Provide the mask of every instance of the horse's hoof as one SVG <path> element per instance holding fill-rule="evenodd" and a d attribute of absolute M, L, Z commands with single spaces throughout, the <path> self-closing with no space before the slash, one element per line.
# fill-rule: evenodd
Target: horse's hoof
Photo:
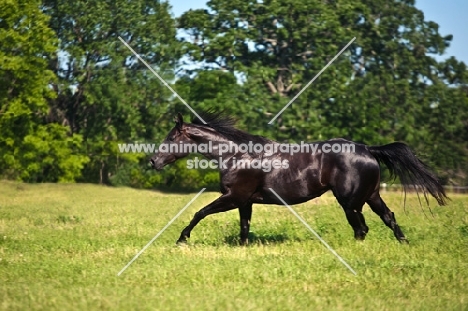
<path fill-rule="evenodd" d="M 405 238 L 400 238 L 399 241 L 401 244 L 409 244 L 409 241 Z"/>
<path fill-rule="evenodd" d="M 366 236 L 365 234 L 360 235 L 362 234 L 358 235 L 355 235 L 355 239 L 356 241 L 360 241 L 361 242 L 365 240 Z"/>
<path fill-rule="evenodd" d="M 176 245 L 183 245 L 187 244 L 187 239 L 183 238 L 179 238 L 176 243 Z"/>
<path fill-rule="evenodd" d="M 185 242 L 181 242 L 180 244 L 179 242 L 175 244 L 175 246 L 177 249 L 186 250 L 184 249 L 189 249 L 189 244 Z"/>

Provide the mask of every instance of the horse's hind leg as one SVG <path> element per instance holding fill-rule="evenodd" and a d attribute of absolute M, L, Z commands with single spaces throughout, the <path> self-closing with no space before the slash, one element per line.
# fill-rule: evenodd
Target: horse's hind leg
<path fill-rule="evenodd" d="M 340 195 L 340 191 L 334 191 L 335 196 L 342 207 L 346 215 L 348 221 L 354 231 L 355 239 L 360 240 L 364 240 L 367 233 L 368 233 L 369 229 L 366 224 L 365 219 L 362 213 L 364 202 L 356 197 L 355 195 Z"/>
<path fill-rule="evenodd" d="M 367 225 L 366 224 L 365 219 L 362 213 L 362 205 L 360 206 L 353 206 L 345 205 L 341 204 L 343 207 L 348 221 L 354 231 L 354 236 L 356 240 L 364 240 L 367 233 L 368 233 L 369 229 Z"/>
<path fill-rule="evenodd" d="M 396 238 L 401 242 L 408 242 L 406 238 L 397 223 L 393 212 L 387 207 L 385 203 L 380 196 L 379 192 L 377 189 L 370 197 L 367 202 L 368 204 L 375 213 L 380 216 L 380 217 L 387 227 L 388 226 L 392 230 Z"/>
<path fill-rule="evenodd" d="M 360 209 L 356 210 L 352 209 L 352 210 L 349 209 L 345 211 L 348 221 L 353 228 L 354 232 L 355 239 L 358 240 L 364 240 L 369 230 L 368 226 L 366 224 L 365 219 L 362 213 L 362 206 Z"/>

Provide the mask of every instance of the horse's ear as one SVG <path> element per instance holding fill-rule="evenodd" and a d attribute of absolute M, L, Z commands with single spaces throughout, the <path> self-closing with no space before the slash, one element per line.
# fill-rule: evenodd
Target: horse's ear
<path fill-rule="evenodd" d="M 178 113 L 176 117 L 175 116 L 174 120 L 176 124 L 177 129 L 180 131 L 182 128 L 183 122 L 183 118 L 181 114 L 182 113 Z"/>

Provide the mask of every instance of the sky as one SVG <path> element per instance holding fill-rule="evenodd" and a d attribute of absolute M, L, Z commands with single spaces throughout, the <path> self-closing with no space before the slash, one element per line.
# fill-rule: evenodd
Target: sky
<path fill-rule="evenodd" d="M 416 0 L 416 7 L 424 12 L 426 22 L 430 20 L 439 24 L 439 33 L 444 36 L 452 33 L 453 37 L 451 45 L 443 56 L 437 59 L 443 59 L 454 56 L 468 65 L 468 0 Z M 174 16 L 179 16 L 184 12 L 190 9 L 195 9 L 206 8 L 206 0 L 169 0 Z"/>

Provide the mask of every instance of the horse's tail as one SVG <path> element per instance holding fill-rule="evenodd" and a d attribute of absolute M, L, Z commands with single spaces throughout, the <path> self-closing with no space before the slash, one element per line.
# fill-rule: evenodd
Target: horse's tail
<path fill-rule="evenodd" d="M 400 142 L 395 142 L 381 146 L 369 146 L 368 149 L 372 155 L 376 158 L 379 163 L 384 164 L 389 170 L 392 178 L 394 179 L 398 176 L 404 188 L 405 193 L 413 185 L 417 189 L 421 187 L 427 202 L 426 192 L 429 192 L 437 201 L 439 205 L 446 205 L 448 198 L 443 187 L 436 176 L 429 168 L 429 167 L 416 157 L 409 147 L 405 144 Z"/>

